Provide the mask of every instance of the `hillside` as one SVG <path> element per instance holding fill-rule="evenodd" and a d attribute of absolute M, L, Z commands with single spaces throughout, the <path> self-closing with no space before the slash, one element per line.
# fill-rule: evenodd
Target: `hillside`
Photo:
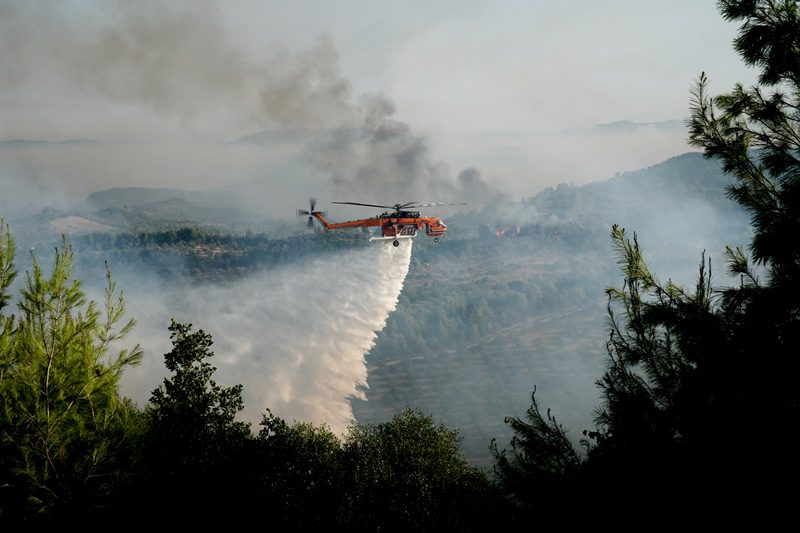
<path fill-rule="evenodd" d="M 594 382 L 600 375 L 605 356 L 606 322 L 604 287 L 620 283 L 608 236 L 612 224 L 617 223 L 637 233 L 655 269 L 683 283 L 691 283 L 704 248 L 717 266 L 725 244 L 745 242 L 749 231 L 746 216 L 723 195 L 729 180 L 714 162 L 706 161 L 698 154 L 684 154 L 654 166 L 581 187 L 564 185 L 544 191 L 507 212 L 473 217 L 464 215 L 449 220 L 452 236 L 438 248 L 418 239 L 413 262 L 398 306 L 367 358 L 370 379 L 365 401 L 353 401 L 358 420 L 380 420 L 410 404 L 461 430 L 464 450 L 473 462 L 487 464 L 490 439 L 505 443 L 511 436 L 503 422 L 504 416 L 521 415 L 529 404 L 531 391 L 537 386 L 540 404 L 550 407 L 576 441 L 583 429 L 591 428 L 591 413 L 598 397 Z"/>
<path fill-rule="evenodd" d="M 464 212 L 447 218 L 449 233 L 438 245 L 423 237 L 416 239 L 408 275 L 397 306 L 366 358 L 368 370 L 366 400 L 351 401 L 358 422 L 383 421 L 407 406 L 416 407 L 462 432 L 464 451 L 473 463 L 488 464 L 488 443 L 495 437 L 502 444 L 510 438 L 503 417 L 522 414 L 529 404 L 531 391 L 537 387 L 541 405 L 550 407 L 576 440 L 591 423 L 591 412 L 598 399 L 594 381 L 599 377 L 605 355 L 605 286 L 620 284 L 608 235 L 612 224 L 617 223 L 637 234 L 655 271 L 682 283 L 692 283 L 702 250 L 706 250 L 714 265 L 722 265 L 720 257 L 725 245 L 747 242 L 749 231 L 746 217 L 724 194 L 728 179 L 716 164 L 690 152 L 647 168 L 580 187 L 562 184 L 517 203 L 479 212 Z M 98 231 L 74 237 L 81 275 L 102 280 L 102 260 L 108 258 L 122 286 L 146 292 L 151 285 L 141 280 L 154 276 L 175 287 L 221 284 L 275 268 L 281 268 L 349 246 L 369 246 L 365 234 L 336 232 L 321 236 L 306 232 L 301 220 L 269 221 L 238 210 L 233 199 L 174 189 L 130 189 L 105 190 L 90 196 L 82 213 L 43 212 L 32 219 L 38 227 L 51 225 L 51 231 Z"/>

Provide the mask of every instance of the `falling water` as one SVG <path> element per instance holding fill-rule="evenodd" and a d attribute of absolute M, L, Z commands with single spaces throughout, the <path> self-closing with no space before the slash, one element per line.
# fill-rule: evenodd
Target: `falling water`
<path fill-rule="evenodd" d="M 178 292 L 164 291 L 141 300 L 129 300 L 129 310 L 139 321 L 134 338 L 147 350 L 147 359 L 141 367 L 133 370 L 124 385 L 126 394 L 145 401 L 165 373 L 162 354 L 170 349 L 166 327 L 170 316 L 181 322 L 189 322 L 213 335 L 215 356 L 211 362 L 219 368 L 214 379 L 222 385 L 244 384 L 244 419 L 256 423 L 267 408 L 282 418 L 328 424 L 337 435 L 342 435 L 353 422 L 350 397 L 364 398 L 362 389 L 367 386 L 367 372 L 364 358 L 395 307 L 409 268 L 412 243 L 408 238 L 395 248 L 390 241 L 375 243 L 367 247 L 319 257 L 278 269 L 262 272 L 225 286 L 204 286 Z"/>

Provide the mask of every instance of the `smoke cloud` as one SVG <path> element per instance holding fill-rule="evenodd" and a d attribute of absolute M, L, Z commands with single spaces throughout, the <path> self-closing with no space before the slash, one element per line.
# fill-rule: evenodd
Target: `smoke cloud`
<path fill-rule="evenodd" d="M 320 138 L 306 147 L 306 155 L 319 170 L 331 176 L 337 195 L 352 200 L 393 204 L 411 201 L 466 201 L 474 208 L 484 207 L 505 199 L 505 195 L 497 185 L 483 179 L 479 171 L 468 167 L 457 178 L 453 177 L 447 164 L 433 157 L 431 148 L 425 136 L 414 132 L 410 126 L 394 117 L 395 104 L 384 95 L 368 94 L 361 97 L 357 109 L 360 119 L 360 127 L 353 129 L 340 129 Z"/>
<path fill-rule="evenodd" d="M 0 21 L 1 85 L 15 105 L 6 106 L 0 138 L 94 138 L 107 144 L 62 150 L 53 157 L 53 147 L 27 147 L 23 150 L 3 149 L 0 160 L 19 160 L 17 177 L 43 182 L 62 181 L 83 195 L 89 182 L 94 186 L 159 185 L 201 187 L 226 186 L 255 180 L 286 181 L 289 177 L 268 178 L 264 169 L 285 163 L 264 153 L 261 177 L 252 173 L 252 152 L 209 146 L 209 141 L 231 140 L 255 130 L 275 129 L 308 132 L 310 140 L 302 151 L 302 158 L 321 179 L 334 184 L 335 194 L 343 198 L 374 203 L 465 201 L 478 208 L 503 196 L 498 186 L 469 168 L 466 180 L 453 175 L 445 163 L 433 157 L 428 139 L 395 117 L 395 104 L 384 94 L 353 95 L 351 84 L 342 74 L 336 47 L 330 35 L 319 35 L 309 48 L 297 52 L 274 46 L 255 58 L 238 44 L 218 5 L 212 2 L 192 3 L 143 2 L 113 4 L 76 9 L 28 4 L 6 6 Z M 34 86 L 42 101 L 80 101 L 76 109 L 58 108 L 59 116 L 47 115 L 41 101 L 30 101 L 28 94 Z M 204 164 L 175 167 L 175 152 L 185 161 L 227 161 L 229 172 L 203 171 Z M 13 109 L 42 109 L 38 127 L 16 115 Z M 183 145 L 154 149 L 151 144 L 166 139 L 181 139 Z M 126 145 L 107 145 L 108 140 L 125 140 Z M 59 95 L 48 94 L 50 85 L 58 87 Z"/>
<path fill-rule="evenodd" d="M 404 239 L 396 249 L 388 241 L 278 269 L 256 274 L 228 285 L 132 292 L 128 298 L 129 314 L 138 318 L 139 323 L 129 339 L 145 347 L 146 358 L 142 365 L 128 371 L 123 381 L 123 392 L 143 403 L 165 374 L 162 355 L 170 349 L 166 328 L 170 317 L 189 322 L 213 335 L 215 356 L 211 362 L 219 368 L 215 378 L 218 383 L 228 385 L 239 383 L 244 385 L 245 419 L 256 424 L 267 408 L 285 418 L 328 424 L 336 435 L 343 435 L 354 421 L 350 397 L 364 398 L 363 390 L 367 387 L 367 372 L 364 359 L 397 303 L 409 267 L 412 241 Z"/>
<path fill-rule="evenodd" d="M 47 111 L 52 111 L 53 103 L 75 100 L 91 109 L 79 109 L 73 123 L 70 110 L 56 104 L 60 128 L 70 125 L 74 130 L 55 133 L 66 138 L 92 136 L 120 139 L 137 127 L 150 127 L 162 133 L 168 119 L 178 119 L 178 126 L 205 138 L 234 138 L 254 129 L 272 127 L 295 128 L 331 128 L 350 121 L 350 83 L 339 74 L 338 53 L 330 36 L 320 35 L 309 49 L 298 53 L 274 47 L 261 57 L 251 57 L 235 40 L 217 3 L 208 1 L 188 3 L 151 1 L 147 2 L 74 5 L 11 4 L 0 6 L 0 85 L 9 97 L 31 104 L 23 112 L 48 102 Z M 16 130 L 16 137 L 50 138 L 50 132 L 21 128 L 14 120 L 3 129 Z M 130 116 L 147 114 L 154 111 L 149 120 L 126 121 Z M 105 124 L 105 131 L 89 131 L 95 119 Z M 51 94 L 48 86 L 57 86 L 58 94 Z M 112 109 L 105 102 L 116 104 Z"/>

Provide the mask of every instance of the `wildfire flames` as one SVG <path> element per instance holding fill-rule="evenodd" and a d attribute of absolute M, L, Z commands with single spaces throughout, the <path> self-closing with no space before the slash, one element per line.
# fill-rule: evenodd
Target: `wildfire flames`
<path fill-rule="evenodd" d="M 507 235 L 514 236 L 518 236 L 521 231 L 521 226 L 518 225 L 513 228 L 502 229 L 498 229 L 495 233 L 497 237 L 502 237 Z"/>

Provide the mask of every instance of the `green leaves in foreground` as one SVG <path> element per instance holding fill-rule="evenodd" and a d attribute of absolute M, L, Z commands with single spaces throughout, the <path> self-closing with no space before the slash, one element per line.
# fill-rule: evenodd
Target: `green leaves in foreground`
<path fill-rule="evenodd" d="M 54 256 L 52 272 L 47 275 L 35 257 L 18 302 L 19 316 L 1 317 L 3 327 L 0 337 L 0 442 L 3 482 L 10 486 L 8 493 L 26 495 L 28 509 L 37 514 L 57 514 L 61 508 L 80 508 L 98 504 L 110 491 L 117 481 L 128 440 L 136 431 L 132 405 L 118 396 L 119 381 L 124 369 L 141 361 L 139 346 L 129 350 L 122 349 L 112 356 L 111 344 L 124 338 L 134 325 L 133 320 L 123 323 L 124 303 L 108 272 L 103 311 L 92 301 L 87 301 L 79 281 L 73 277 L 74 258 L 69 244 L 64 240 Z M 7 233 L 4 245 L 0 247 L 1 301 L 8 297 L 4 292 L 14 275 L 12 259 L 13 243 Z"/>

